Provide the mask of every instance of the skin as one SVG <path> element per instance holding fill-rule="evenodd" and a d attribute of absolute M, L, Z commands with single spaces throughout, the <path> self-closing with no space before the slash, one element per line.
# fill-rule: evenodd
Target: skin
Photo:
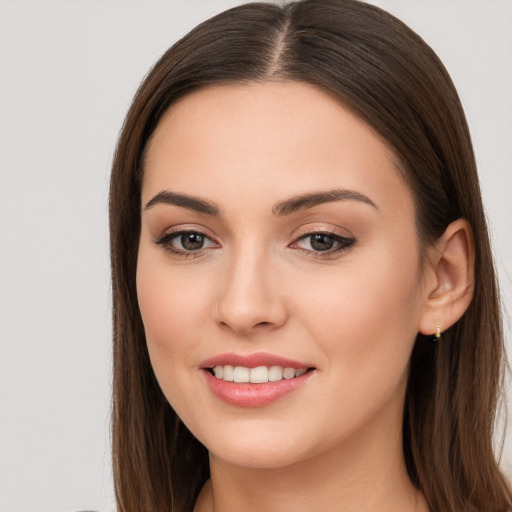
<path fill-rule="evenodd" d="M 369 127 L 336 100 L 306 84 L 289 82 L 210 87 L 187 96 L 169 109 L 157 127 L 148 147 L 142 191 L 141 230 L 137 275 L 138 298 L 153 368 L 165 396 L 189 429 L 210 451 L 211 476 L 196 505 L 196 511 L 254 510 L 293 511 L 428 511 L 425 500 L 408 478 L 402 454 L 401 425 L 410 354 L 418 332 L 434 333 L 438 324 L 445 328 L 461 315 L 470 299 L 469 228 L 458 220 L 428 254 L 428 269 L 422 268 L 412 196 L 397 167 L 396 158 L 383 140 Z M 241 354 L 267 352 L 315 366 L 314 374 L 300 389 L 265 407 L 244 408 L 226 404 L 210 392 L 200 368 L 201 361 L 226 352 Z M 290 197 L 342 188 L 362 194 L 374 204 L 354 199 L 328 201 L 284 215 L 274 215 L 272 207 Z M 146 205 L 162 191 L 197 197 L 217 205 L 218 216 L 159 201 Z M 354 242 L 339 252 L 313 250 L 310 232 L 332 233 Z M 206 235 L 204 247 L 181 255 L 180 236 L 167 236 L 165 244 L 154 242 L 167 234 L 190 230 Z"/>

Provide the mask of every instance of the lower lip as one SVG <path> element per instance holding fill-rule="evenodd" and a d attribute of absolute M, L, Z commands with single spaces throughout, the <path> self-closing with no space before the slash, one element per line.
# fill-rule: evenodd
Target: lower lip
<path fill-rule="evenodd" d="M 218 398 L 231 405 L 248 408 L 263 407 L 270 404 L 302 387 L 310 378 L 314 371 L 309 371 L 302 376 L 273 382 L 261 383 L 257 384 L 228 382 L 218 378 L 213 375 L 207 370 L 202 370 L 209 388 Z"/>

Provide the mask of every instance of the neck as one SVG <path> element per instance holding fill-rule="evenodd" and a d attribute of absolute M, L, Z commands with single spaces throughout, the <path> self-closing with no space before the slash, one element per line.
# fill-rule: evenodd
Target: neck
<path fill-rule="evenodd" d="M 278 468 L 262 468 L 240 467 L 210 454 L 211 479 L 205 487 L 196 507 L 196 512 L 219 512 L 230 510 L 283 512 L 292 509 L 296 512 L 311 512 L 311 510 L 355 512 L 429 512 L 422 494 L 414 487 L 407 474 L 403 454 L 400 428 L 387 429 L 381 424 L 372 432 L 359 433 L 337 446 L 332 447 L 313 457 Z M 395 432 L 392 439 L 388 432 Z"/>

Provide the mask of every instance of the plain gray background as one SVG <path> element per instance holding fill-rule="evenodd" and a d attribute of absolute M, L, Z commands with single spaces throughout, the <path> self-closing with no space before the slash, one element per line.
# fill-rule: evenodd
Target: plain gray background
<path fill-rule="evenodd" d="M 148 68 L 171 43 L 209 15 L 243 2 L 234 0 L 32 0 L 0 0 L 0 501 L 0 512 L 60 512 L 89 509 L 106 512 L 114 509 L 109 446 L 110 368 L 110 308 L 107 201 L 109 172 L 115 141 L 131 98 Z M 505 304 L 512 301 L 512 0 L 380 0 L 373 2 L 396 14 L 429 42 L 446 64 L 462 97 L 472 131 L 491 228 Z M 512 461 L 512 440 L 507 436 L 504 453 L 504 467 L 509 474 Z M 507 338 L 510 345 L 510 322 L 506 320 Z"/>

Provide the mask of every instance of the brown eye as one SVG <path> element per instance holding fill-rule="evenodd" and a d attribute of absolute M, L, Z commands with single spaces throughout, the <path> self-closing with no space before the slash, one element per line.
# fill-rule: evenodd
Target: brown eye
<path fill-rule="evenodd" d="M 327 256 L 339 252 L 352 246 L 356 241 L 355 239 L 342 236 L 335 233 L 327 232 L 317 232 L 305 235 L 301 237 L 292 244 L 292 247 L 297 248 L 317 256 L 323 253 Z"/>
<path fill-rule="evenodd" d="M 201 232 L 193 231 L 179 231 L 175 232 L 167 233 L 155 240 L 155 243 L 162 246 L 167 252 L 179 255 L 190 256 L 196 253 L 199 255 L 205 250 L 214 248 L 219 246 L 215 242 Z"/>
<path fill-rule="evenodd" d="M 334 245 L 335 241 L 334 238 L 324 234 L 315 234 L 310 236 L 310 244 L 313 250 L 320 251 L 325 251 L 331 249 Z"/>
<path fill-rule="evenodd" d="M 180 239 L 181 245 L 185 250 L 191 250 L 189 251 L 197 250 L 202 248 L 204 244 L 204 240 L 205 240 L 203 235 L 198 233 L 191 232 L 182 234 Z"/>

